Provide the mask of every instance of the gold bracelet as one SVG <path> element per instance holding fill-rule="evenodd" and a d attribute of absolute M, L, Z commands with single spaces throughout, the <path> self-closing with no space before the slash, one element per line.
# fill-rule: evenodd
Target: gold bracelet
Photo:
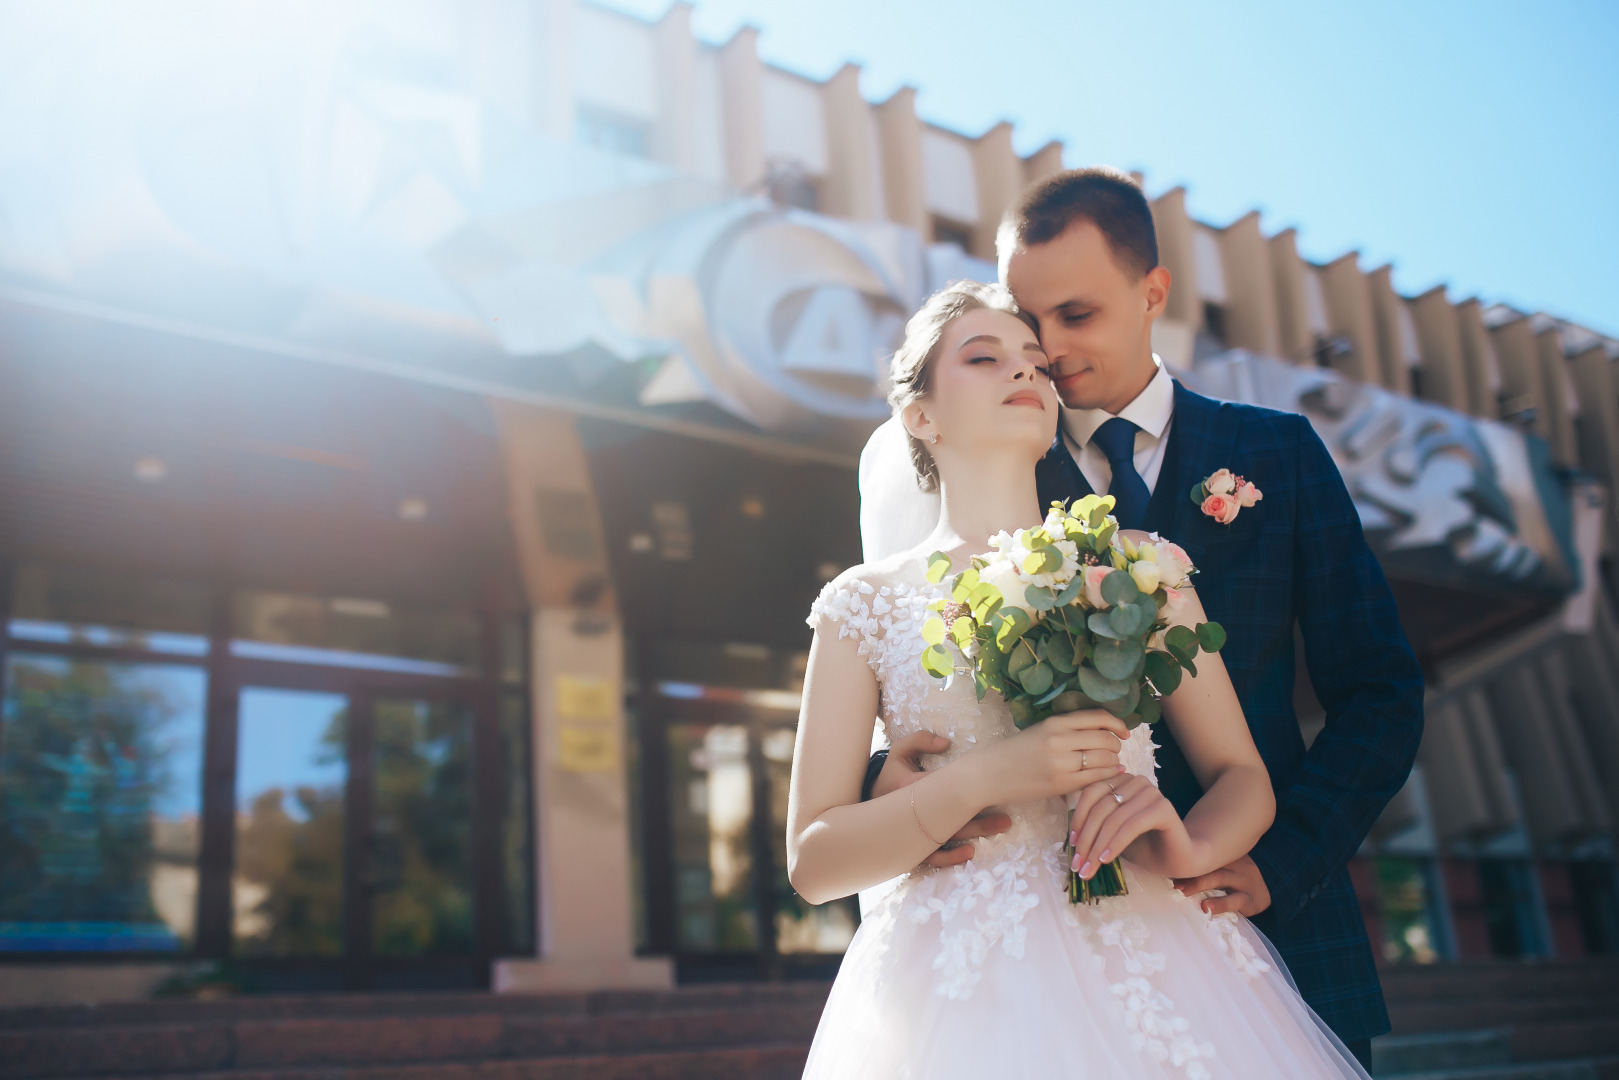
<path fill-rule="evenodd" d="M 921 821 L 919 813 L 915 802 L 914 791 L 911 791 L 909 795 L 910 803 L 914 819 L 919 829 L 927 839 L 937 847 L 943 847 L 945 842 L 938 841 L 930 834 Z"/>

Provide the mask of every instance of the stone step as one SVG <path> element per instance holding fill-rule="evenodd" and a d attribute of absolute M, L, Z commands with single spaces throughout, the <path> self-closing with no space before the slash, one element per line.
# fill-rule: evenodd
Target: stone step
<path fill-rule="evenodd" d="M 1437 998 L 1479 999 L 1507 995 L 1523 998 L 1548 996 L 1573 997 L 1592 995 L 1619 995 L 1619 959 L 1589 959 L 1572 961 L 1505 961 L 1467 962 L 1389 967 L 1379 970 L 1384 992 L 1391 1004 L 1408 1000 L 1431 1000 Z"/>
<path fill-rule="evenodd" d="M 1374 1072 L 1375 1080 L 1619 1080 L 1619 1058 L 1609 1058 L 1540 1063 L 1526 1063 L 1436 1070 L 1420 1072 Z"/>
<path fill-rule="evenodd" d="M 1424 1001 L 1390 1002 L 1389 1011 L 1394 1031 L 1401 1035 L 1476 1029 L 1555 1020 L 1584 1020 L 1619 1016 L 1619 995 L 1595 995 L 1580 997 L 1520 997 L 1505 996 L 1475 1000 L 1461 1000 L 1440 998 Z"/>
<path fill-rule="evenodd" d="M 646 1053 L 611 1053 L 475 1062 L 406 1063 L 387 1065 L 326 1066 L 277 1069 L 238 1069 L 218 1072 L 165 1074 L 129 1073 L 98 1075 L 94 1080 L 795 1080 L 802 1075 L 808 1052 L 808 1043 L 769 1044 Z M 86 1077 L 68 1077 L 63 1080 L 90 1080 Z"/>
<path fill-rule="evenodd" d="M 1450 1069 L 1505 1065 L 1512 1062 L 1511 1032 L 1506 1029 L 1485 1029 L 1472 1031 L 1447 1031 L 1418 1034 L 1390 1034 L 1374 1039 L 1372 1044 L 1373 1074 L 1378 1076 Z"/>
<path fill-rule="evenodd" d="M 0 1079 L 15 1080 L 142 1074 L 194 1075 L 230 1070 L 234 1073 L 307 1068 L 401 1067 L 428 1062 L 490 1062 L 615 1052 L 724 1048 L 756 1044 L 809 1044 L 822 1009 L 818 1001 L 767 1004 L 732 1003 L 722 1008 L 690 1008 L 565 1015 L 517 1015 L 483 1014 L 235 1020 L 228 1023 L 76 1027 L 0 1032 Z"/>

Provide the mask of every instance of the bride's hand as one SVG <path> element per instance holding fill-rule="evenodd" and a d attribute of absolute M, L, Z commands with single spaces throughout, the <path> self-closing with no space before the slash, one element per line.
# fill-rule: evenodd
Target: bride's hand
<path fill-rule="evenodd" d="M 1071 822 L 1070 842 L 1074 850 L 1072 867 L 1083 878 L 1091 878 L 1102 864 L 1110 861 L 1135 844 L 1130 860 L 1151 871 L 1174 878 L 1196 863 L 1195 843 L 1175 808 L 1146 777 L 1132 775 L 1093 784 L 1082 792 Z"/>
<path fill-rule="evenodd" d="M 1066 794 L 1121 774 L 1118 751 L 1129 732 L 1121 720 L 1100 709 L 1092 709 L 1051 717 L 990 746 L 982 752 L 959 759 L 958 764 L 976 768 L 985 806 L 1025 803 Z"/>

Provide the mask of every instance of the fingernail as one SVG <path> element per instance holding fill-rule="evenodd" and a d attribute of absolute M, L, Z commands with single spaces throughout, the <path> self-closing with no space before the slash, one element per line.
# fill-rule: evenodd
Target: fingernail
<path fill-rule="evenodd" d="M 1116 773 L 1123 773 L 1127 771 L 1125 765 L 1119 764 L 1116 768 Z"/>
<path fill-rule="evenodd" d="M 1106 864 L 1112 857 L 1111 849 L 1104 849 L 1099 856 L 1099 861 Z"/>
<path fill-rule="evenodd" d="M 1077 831 L 1071 831 L 1068 836 L 1068 842 L 1070 847 L 1077 847 Z"/>
<path fill-rule="evenodd" d="M 1092 863 L 1087 860 L 1079 867 L 1078 872 L 1082 878 L 1089 878 L 1092 867 Z"/>
<path fill-rule="evenodd" d="M 1078 872 L 1080 869 L 1080 855 L 1076 852 L 1071 860 L 1071 870 Z"/>

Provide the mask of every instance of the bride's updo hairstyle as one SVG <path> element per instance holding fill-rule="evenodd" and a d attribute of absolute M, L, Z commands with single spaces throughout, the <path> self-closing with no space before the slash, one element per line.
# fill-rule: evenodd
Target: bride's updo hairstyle
<path fill-rule="evenodd" d="M 1000 285 L 963 280 L 951 284 L 932 295 L 907 323 L 903 342 L 893 356 L 890 367 L 892 386 L 888 399 L 897 417 L 912 403 L 925 399 L 931 391 L 932 376 L 946 327 L 957 318 L 973 310 L 992 309 L 1010 314 L 1037 330 L 1035 322 L 1021 311 L 1009 290 Z M 938 489 L 937 465 L 925 443 L 907 431 L 910 456 L 922 491 L 932 492 Z"/>

